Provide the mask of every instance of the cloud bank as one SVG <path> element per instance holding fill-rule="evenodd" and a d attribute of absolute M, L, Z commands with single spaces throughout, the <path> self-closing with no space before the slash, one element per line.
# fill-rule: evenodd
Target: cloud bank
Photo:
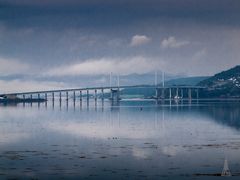
<path fill-rule="evenodd" d="M 70 65 L 66 65 L 58 67 L 51 69 L 47 72 L 45 74 L 49 76 L 65 76 L 86 75 L 96 75 L 109 74 L 110 72 L 114 72 L 115 74 L 126 75 L 134 73 L 147 73 L 155 70 L 158 68 L 163 68 L 164 66 L 164 62 L 158 59 L 147 58 L 142 56 L 134 56 L 136 57 L 124 58 L 109 58 L 91 59 L 81 62 Z"/>
<path fill-rule="evenodd" d="M 21 92 L 33 91 L 44 90 L 62 89 L 64 87 L 70 87 L 65 84 L 66 83 L 60 82 L 43 81 L 31 80 L 26 81 L 24 80 L 23 80 L 18 79 L 9 81 L 1 80 L 0 79 L 0 84 L 1 90 L 0 94 L 6 93 Z"/>
<path fill-rule="evenodd" d="M 0 75 L 3 76 L 14 74 L 15 74 L 27 73 L 29 71 L 30 67 L 28 64 L 24 63 L 14 59 L 10 59 L 2 58 L 0 56 Z"/>

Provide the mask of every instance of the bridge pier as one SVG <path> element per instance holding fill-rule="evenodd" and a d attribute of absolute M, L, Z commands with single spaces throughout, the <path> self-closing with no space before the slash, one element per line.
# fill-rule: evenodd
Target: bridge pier
<path fill-rule="evenodd" d="M 80 101 L 82 101 L 82 91 L 78 92 L 80 93 Z"/>
<path fill-rule="evenodd" d="M 183 88 L 181 88 L 181 98 L 182 100 L 184 95 L 183 94 Z"/>
<path fill-rule="evenodd" d="M 164 99 L 165 97 L 165 89 L 164 88 L 160 89 L 162 90 L 161 93 L 161 98 Z"/>
<path fill-rule="evenodd" d="M 66 107 L 68 111 L 68 102 L 70 101 L 66 100 Z"/>
<path fill-rule="evenodd" d="M 66 101 L 68 101 L 68 91 L 66 91 Z"/>
<path fill-rule="evenodd" d="M 191 100 L 192 99 L 191 88 L 189 88 L 188 91 L 188 99 Z"/>
<path fill-rule="evenodd" d="M 87 90 L 86 94 L 87 92 L 87 108 L 89 108 L 89 90 Z"/>
<path fill-rule="evenodd" d="M 179 98 L 179 94 L 178 93 L 179 89 L 177 87 L 176 89 L 176 98 L 178 99 Z"/>
<path fill-rule="evenodd" d="M 70 92 L 66 91 L 66 108 L 68 108 L 69 95 L 69 93 Z"/>
<path fill-rule="evenodd" d="M 53 92 L 53 97 L 52 104 L 52 108 L 53 110 L 55 105 L 54 102 L 54 94 Z"/>
<path fill-rule="evenodd" d="M 63 93 L 59 92 L 59 100 L 61 103 L 62 99 L 62 94 Z"/>
<path fill-rule="evenodd" d="M 111 95 L 110 99 L 113 101 L 119 101 L 120 100 L 120 96 L 119 91 L 120 93 L 119 89 L 111 89 Z"/>
<path fill-rule="evenodd" d="M 165 99 L 165 88 L 163 87 L 158 87 L 160 88 L 156 88 L 155 91 L 155 97 L 158 101 L 160 99 Z M 169 88 L 169 94 L 171 100 L 172 93 L 171 92 L 171 88 Z"/>
<path fill-rule="evenodd" d="M 158 89 L 157 87 L 155 90 L 155 95 L 157 100 L 159 96 Z"/>
<path fill-rule="evenodd" d="M 101 96 L 103 102 L 104 99 L 104 89 L 102 87 L 101 92 Z"/>
<path fill-rule="evenodd" d="M 76 99 L 76 94 L 74 90 L 73 92 L 73 99 L 74 103 Z"/>
<path fill-rule="evenodd" d="M 38 92 L 38 100 L 40 100 L 40 94 Z M 40 101 L 38 101 L 38 108 L 40 108 Z"/>
<path fill-rule="evenodd" d="M 62 94 L 60 90 L 59 95 L 59 103 L 61 109 L 62 101 Z"/>
<path fill-rule="evenodd" d="M 73 103 L 74 109 L 75 111 L 75 107 L 76 95 L 75 91 L 73 91 Z"/>
<path fill-rule="evenodd" d="M 96 102 L 97 100 L 97 89 L 95 89 L 94 92 L 94 98 Z"/>
<path fill-rule="evenodd" d="M 25 106 L 25 94 L 23 94 L 23 101 L 24 99 L 23 103 L 24 108 Z"/>
<path fill-rule="evenodd" d="M 31 93 L 30 97 L 31 101 L 30 104 L 32 107 L 32 99 L 33 95 Z"/>
<path fill-rule="evenodd" d="M 171 102 L 172 96 L 172 91 L 170 87 L 169 90 L 169 98 Z"/>
<path fill-rule="evenodd" d="M 87 90 L 87 101 L 89 101 L 89 90 Z"/>
<path fill-rule="evenodd" d="M 52 101 L 54 101 L 54 92 L 52 92 Z"/>
<path fill-rule="evenodd" d="M 159 99 L 163 99 L 164 97 L 164 89 L 162 88 L 156 88 L 156 99 L 158 100 Z M 161 89 L 161 94 L 160 92 Z"/>
<path fill-rule="evenodd" d="M 47 100 L 48 102 L 47 97 L 47 93 L 45 93 L 45 107 L 47 107 Z"/>

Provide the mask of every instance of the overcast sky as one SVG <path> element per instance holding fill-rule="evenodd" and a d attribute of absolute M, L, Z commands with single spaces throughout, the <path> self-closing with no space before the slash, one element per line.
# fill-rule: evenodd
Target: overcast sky
<path fill-rule="evenodd" d="M 10 91 L 22 87 L 26 89 L 58 88 L 72 84 L 63 82 L 58 79 L 69 77 L 80 77 L 106 75 L 113 71 L 115 74 L 126 75 L 134 73 L 143 74 L 156 71 L 163 71 L 169 74 L 191 76 L 207 76 L 240 64 L 240 0 L 126 0 L 20 0 L 0 0 L 0 91 Z"/>

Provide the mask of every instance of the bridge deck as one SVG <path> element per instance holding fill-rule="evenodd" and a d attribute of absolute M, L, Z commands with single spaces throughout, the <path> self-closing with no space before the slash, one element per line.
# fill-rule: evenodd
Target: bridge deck
<path fill-rule="evenodd" d="M 204 89 L 207 87 L 197 86 L 164 86 L 166 87 L 158 86 L 157 87 L 155 86 L 137 85 L 130 86 L 125 85 L 127 86 L 115 86 L 95 87 L 77 88 L 64 89 L 52 90 L 35 91 L 23 92 L 10 93 L 0 94 L 0 96 L 9 95 L 21 95 L 34 94 L 51 93 L 63 92 L 74 91 L 79 91 L 96 90 L 106 90 L 115 89 L 120 88 L 118 89 L 133 88 L 148 88 L 153 89 L 157 88 L 162 89 L 162 88 L 167 89 L 171 88 L 174 89 L 178 88 L 181 89 L 189 89 L 187 88 L 196 89 Z"/>

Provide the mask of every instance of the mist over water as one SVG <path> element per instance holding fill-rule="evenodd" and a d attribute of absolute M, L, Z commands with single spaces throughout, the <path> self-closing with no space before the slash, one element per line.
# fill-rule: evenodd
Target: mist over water
<path fill-rule="evenodd" d="M 61 108 L 58 101 L 53 104 L 50 100 L 45 107 L 45 103 L 37 104 L 21 104 L 10 106 L 0 106 L 0 179 L 11 178 L 38 178 L 59 179 L 60 177 L 72 179 L 188 179 L 195 178 L 199 179 L 214 178 L 214 174 L 221 174 L 223 168 L 224 160 L 227 158 L 232 177 L 237 179 L 240 172 L 240 158 L 239 154 L 240 142 L 240 107 L 238 102 L 220 103 L 201 102 L 188 104 L 157 104 L 153 101 L 123 101 L 113 106 L 108 100 L 103 103 L 99 100 L 95 106 L 95 101 L 90 101 L 88 107 L 86 102 L 76 101 L 75 106 L 70 100 L 67 107 L 66 101 L 62 101 Z"/>

